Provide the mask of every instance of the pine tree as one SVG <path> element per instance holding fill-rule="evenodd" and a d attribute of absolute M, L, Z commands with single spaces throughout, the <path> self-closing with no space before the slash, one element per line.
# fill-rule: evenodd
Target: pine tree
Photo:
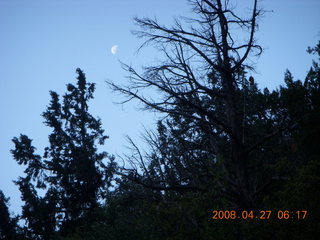
<path fill-rule="evenodd" d="M 52 132 L 49 136 L 49 146 L 45 148 L 43 157 L 36 154 L 31 139 L 24 135 L 13 139 L 16 148 L 12 152 L 15 160 L 21 165 L 26 165 L 26 177 L 20 177 L 16 183 L 19 187 L 22 194 L 22 199 L 25 203 L 22 216 L 27 220 L 28 226 L 32 231 L 33 236 L 40 236 L 40 239 L 48 239 L 58 228 L 62 233 L 66 233 L 93 210 L 98 207 L 105 189 L 111 181 L 110 168 L 115 165 L 113 157 L 109 157 L 109 166 L 105 165 L 102 160 L 109 156 L 104 152 L 98 153 L 97 144 L 102 145 L 107 138 L 102 128 L 100 119 L 94 118 L 88 111 L 88 101 L 93 98 L 95 87 L 94 83 L 87 83 L 83 71 L 77 68 L 77 85 L 68 84 L 66 93 L 61 100 L 56 92 L 51 91 L 51 101 L 43 115 L 45 125 L 51 128 Z M 44 197 L 38 197 L 36 189 L 42 189 L 46 191 Z"/>
<path fill-rule="evenodd" d="M 15 218 L 11 218 L 8 207 L 8 204 L 9 198 L 6 198 L 3 192 L 0 189 L 0 239 L 5 240 L 14 240 L 18 237 L 16 229 L 17 227 L 17 219 Z"/>

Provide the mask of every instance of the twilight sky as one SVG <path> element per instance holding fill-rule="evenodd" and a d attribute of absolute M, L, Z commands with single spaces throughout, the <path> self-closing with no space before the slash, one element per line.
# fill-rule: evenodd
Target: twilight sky
<path fill-rule="evenodd" d="M 120 154 L 126 151 L 124 136 L 127 134 L 143 146 L 138 134 L 143 131 L 143 126 L 152 129 L 157 118 L 154 114 L 139 111 L 137 101 L 122 106 L 113 103 L 122 100 L 121 96 L 111 93 L 104 80 L 112 80 L 118 83 L 126 83 L 126 74 L 121 68 L 119 60 L 139 68 L 144 65 L 150 64 L 157 59 L 157 51 L 150 47 L 136 53 L 142 41 L 131 34 L 131 30 L 137 29 L 132 20 L 133 17 L 157 17 L 160 23 L 171 24 L 173 17 L 184 16 L 192 14 L 186 0 L 90 0 L 0 0 L 0 106 L 1 110 L 0 127 L 0 188 L 10 200 L 11 208 L 15 213 L 19 213 L 21 204 L 19 191 L 12 181 L 22 174 L 23 169 L 13 160 L 10 151 L 14 146 L 10 139 L 23 133 L 31 138 L 40 155 L 47 144 L 47 139 L 50 129 L 44 126 L 41 115 L 50 101 L 49 91 L 52 90 L 64 95 L 67 83 L 75 83 L 75 70 L 79 67 L 86 73 L 87 81 L 96 83 L 95 99 L 91 101 L 90 112 L 102 119 L 103 126 L 110 138 L 101 149 L 113 154 Z M 314 46 L 320 38 L 320 0 L 261 0 L 260 4 L 266 11 L 265 16 L 260 21 L 257 41 L 265 50 L 261 57 L 252 59 L 256 64 L 256 71 L 253 75 L 261 88 L 267 87 L 273 89 L 283 83 L 283 75 L 287 67 L 296 78 L 303 79 L 311 65 L 312 57 L 305 52 L 307 46 Z M 242 10 L 243 14 L 248 13 L 251 0 L 238 0 L 237 6 Z M 113 45 L 118 45 L 117 53 L 113 55 L 110 50 Z"/>

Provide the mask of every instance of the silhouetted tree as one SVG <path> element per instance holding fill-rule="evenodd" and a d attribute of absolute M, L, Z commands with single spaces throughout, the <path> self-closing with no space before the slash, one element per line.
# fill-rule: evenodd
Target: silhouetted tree
<path fill-rule="evenodd" d="M 209 113 L 228 124 L 226 115 L 224 98 L 215 98 L 195 92 L 198 102 L 190 92 L 179 96 L 172 95 L 173 100 L 168 96 L 168 102 L 161 105 L 172 109 L 163 120 L 159 121 L 157 131 L 146 131 L 145 139 L 150 148 L 144 154 L 131 139 L 132 151 L 126 157 L 132 168 L 124 168 L 120 175 L 154 192 L 161 201 L 151 202 L 144 210 L 154 216 L 149 226 L 157 226 L 159 239 L 267 239 L 303 238 L 314 239 L 319 235 L 319 206 L 315 203 L 320 200 L 316 189 L 319 188 L 319 148 L 320 94 L 319 63 L 315 61 L 304 81 L 294 79 L 293 75 L 287 70 L 284 75 L 284 85 L 273 91 L 259 89 L 255 80 L 243 78 L 239 81 L 240 85 L 236 92 L 238 111 L 242 112 L 241 139 L 246 156 L 246 170 L 251 191 L 249 196 L 253 201 L 252 210 L 271 209 L 275 215 L 278 210 L 286 208 L 292 211 L 307 209 L 309 214 L 305 220 L 290 219 L 290 221 L 246 221 L 210 221 L 210 210 L 215 209 L 238 209 L 242 200 L 237 190 L 236 166 L 232 160 L 233 143 L 232 138 L 216 125 L 205 125 L 209 117 L 196 121 L 199 114 L 195 109 L 190 107 L 189 98 Z M 151 87 L 153 82 L 143 84 L 139 82 L 131 90 L 112 84 L 115 89 L 147 102 L 150 98 L 140 99 L 141 86 Z M 181 83 L 167 76 L 167 86 L 174 90 L 185 85 L 184 78 L 180 79 Z M 133 71 L 133 81 L 160 81 L 162 76 L 155 74 L 141 80 Z M 309 53 L 318 53 L 320 46 L 309 48 Z M 213 73 L 208 73 L 206 80 L 214 79 Z M 216 92 L 223 94 L 222 88 L 215 87 Z M 126 191 L 135 191 L 133 186 Z M 173 81 L 177 85 L 170 85 Z M 185 97 L 184 101 L 179 99 Z"/>
<path fill-rule="evenodd" d="M 268 126 L 266 130 L 261 132 L 256 131 L 258 141 L 253 141 L 248 136 L 254 129 L 249 118 L 254 118 L 256 113 L 248 113 L 250 107 L 256 107 L 250 103 L 250 95 L 259 95 L 253 81 L 248 82 L 245 74 L 253 68 L 247 62 L 249 56 L 262 53 L 261 47 L 255 43 L 254 37 L 257 27 L 257 19 L 261 12 L 257 6 L 257 0 L 253 1 L 253 7 L 251 15 L 247 18 L 239 17 L 229 2 L 219 1 L 199 0 L 191 2 L 197 18 L 189 19 L 188 23 L 192 24 L 188 28 L 183 25 L 180 20 L 175 20 L 175 25 L 171 28 L 160 25 L 157 21 L 149 19 L 134 19 L 143 30 L 135 32 L 139 37 L 148 38 L 144 44 L 155 44 L 164 54 L 165 60 L 157 66 L 148 67 L 144 73 L 140 74 L 129 66 L 124 66 L 130 74 L 130 84 L 125 87 L 109 82 L 114 90 L 122 93 L 130 99 L 137 99 L 144 103 L 146 108 L 170 115 L 174 124 L 184 124 L 185 134 L 191 137 L 188 146 L 192 146 L 192 161 L 194 166 L 190 169 L 190 165 L 178 164 L 179 160 L 171 159 L 172 165 L 194 173 L 185 174 L 181 179 L 173 179 L 175 188 L 203 189 L 196 179 L 203 178 L 210 178 L 210 167 L 217 161 L 224 165 L 224 181 L 216 179 L 216 184 L 210 186 L 230 200 L 237 207 L 241 209 L 249 209 L 257 206 L 257 190 L 261 191 L 262 183 L 256 179 L 256 168 L 249 169 L 252 161 L 251 155 L 272 137 L 293 126 L 294 124 L 275 126 Z M 143 94 L 146 89 L 158 90 L 162 95 L 157 99 L 148 98 Z M 198 152 L 207 151 L 207 157 L 201 161 L 201 154 L 197 156 L 194 148 L 198 143 Z M 248 33 L 247 41 L 242 42 L 234 35 Z M 270 122 L 273 117 L 267 114 L 268 108 L 264 108 L 262 114 Z M 172 188 L 172 184 L 164 184 L 160 187 L 164 190 Z M 171 165 L 171 178 L 177 178 Z M 202 164 L 200 173 L 196 167 Z M 184 144 L 188 141 L 182 137 Z"/>
<path fill-rule="evenodd" d="M 3 192 L 0 189 L 0 239 L 5 240 L 14 240 L 18 238 L 17 229 L 17 219 L 15 218 L 11 218 L 10 213 L 8 208 L 8 204 L 9 198 L 6 198 Z"/>
<path fill-rule="evenodd" d="M 112 156 L 107 167 L 102 160 L 108 156 L 106 152 L 98 153 L 97 144 L 102 145 L 107 138 L 101 126 L 101 120 L 93 117 L 88 111 L 88 101 L 93 98 L 95 87 L 94 83 L 87 83 L 84 73 L 78 68 L 77 85 L 67 84 L 67 92 L 60 101 L 58 93 L 51 91 L 51 101 L 43 115 L 46 125 L 53 129 L 49 137 L 49 146 L 45 148 L 43 157 L 37 155 L 30 139 L 24 135 L 13 139 L 16 148 L 12 152 L 14 159 L 21 165 L 26 165 L 26 177 L 21 177 L 16 182 L 20 189 L 24 203 L 22 216 L 26 221 L 34 239 L 49 239 L 56 230 L 66 233 L 71 231 L 76 224 L 97 208 L 110 183 L 112 177 L 111 168 L 115 166 Z M 39 197 L 36 188 L 46 191 L 44 197 Z"/>

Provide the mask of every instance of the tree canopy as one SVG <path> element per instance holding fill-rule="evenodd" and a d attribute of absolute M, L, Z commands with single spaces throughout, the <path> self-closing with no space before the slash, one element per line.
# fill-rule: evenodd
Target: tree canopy
<path fill-rule="evenodd" d="M 257 5 L 257 1 L 253 1 L 252 13 L 246 18 L 241 18 L 227 1 L 191 1 L 194 10 L 197 14 L 198 18 L 188 19 L 188 24 L 183 24 L 180 20 L 176 20 L 174 26 L 170 27 L 161 26 L 156 20 L 135 18 L 135 22 L 143 29 L 135 33 L 140 37 L 146 38 L 145 44 L 155 44 L 164 54 L 165 58 L 159 65 L 147 67 L 143 74 L 139 74 L 131 66 L 125 66 L 130 75 L 130 84 L 126 86 L 120 86 L 113 83 L 109 83 L 114 90 L 122 93 L 130 99 L 135 98 L 145 104 L 146 109 L 152 109 L 166 114 L 171 119 L 167 121 L 168 127 L 172 129 L 171 141 L 178 150 L 184 152 L 183 156 L 177 151 L 169 157 L 160 152 L 164 159 L 158 165 L 167 165 L 172 172 L 166 181 L 159 172 L 159 177 L 163 183 L 162 188 L 186 188 L 202 190 L 216 189 L 218 196 L 222 195 L 230 200 L 236 208 L 242 209 L 255 208 L 259 206 L 259 195 L 262 191 L 267 181 L 261 182 L 261 177 L 256 174 L 262 169 L 258 167 L 261 163 L 266 164 L 272 159 L 252 157 L 273 137 L 294 126 L 296 122 L 286 121 L 284 116 L 275 116 L 278 109 L 273 109 L 272 100 L 275 96 L 270 96 L 260 93 L 253 78 L 249 78 L 248 73 L 253 68 L 248 63 L 248 56 L 261 54 L 262 49 L 255 41 L 255 35 L 257 27 L 257 19 L 261 13 Z M 147 98 L 142 94 L 145 89 L 157 89 L 160 93 L 159 100 Z M 236 40 L 239 32 L 233 29 L 241 29 L 242 33 L 247 32 L 247 41 Z M 171 150 L 166 146 L 163 151 Z M 217 164 L 221 169 L 217 170 Z M 185 160 L 176 159 L 181 157 Z"/>
<path fill-rule="evenodd" d="M 22 194 L 22 199 L 25 203 L 21 217 L 27 221 L 28 230 L 32 238 L 49 239 L 58 228 L 63 232 L 68 232 L 80 221 L 100 205 L 99 201 L 105 197 L 106 190 L 110 186 L 112 177 L 108 172 L 114 163 L 111 156 L 108 166 L 103 160 L 108 156 L 106 152 L 98 153 L 97 144 L 102 145 L 107 138 L 102 128 L 100 119 L 94 118 L 88 111 L 88 101 L 93 98 L 93 93 L 95 89 L 95 84 L 87 83 L 83 70 L 77 69 L 77 85 L 67 84 L 67 92 L 61 100 L 56 92 L 50 91 L 51 101 L 43 115 L 45 125 L 52 129 L 52 133 L 48 136 L 49 146 L 45 148 L 43 157 L 35 153 L 36 148 L 32 146 L 32 141 L 26 134 L 12 139 L 16 147 L 12 152 L 14 159 L 21 165 L 26 165 L 26 177 L 20 177 L 16 182 Z M 45 191 L 44 197 L 40 197 L 36 188 Z"/>

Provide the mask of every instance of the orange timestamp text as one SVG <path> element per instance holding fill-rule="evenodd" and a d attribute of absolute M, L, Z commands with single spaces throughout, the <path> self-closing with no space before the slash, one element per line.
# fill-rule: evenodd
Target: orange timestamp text
<path fill-rule="evenodd" d="M 299 220 L 304 219 L 307 217 L 307 210 L 296 210 L 298 211 L 282 210 L 275 211 L 269 210 L 262 210 L 258 211 L 250 210 L 249 211 L 245 210 L 241 211 L 231 210 L 215 210 L 211 212 L 213 213 L 213 214 L 211 218 L 215 220 L 229 219 L 233 220 L 237 219 L 241 220 L 254 219 L 259 219 L 263 220 L 272 219 L 282 219 L 286 220 L 291 219 L 295 219 Z"/>

